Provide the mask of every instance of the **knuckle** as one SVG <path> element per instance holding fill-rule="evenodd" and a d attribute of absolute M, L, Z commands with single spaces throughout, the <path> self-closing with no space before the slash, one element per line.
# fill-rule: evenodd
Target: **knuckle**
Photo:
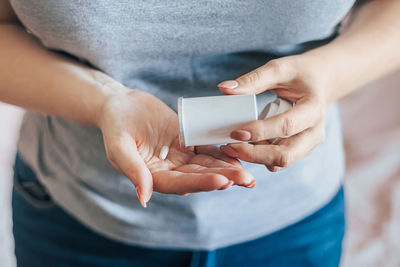
<path fill-rule="evenodd" d="M 242 156 L 245 161 L 253 162 L 254 161 L 256 157 L 255 156 L 255 150 L 253 145 L 251 148 L 246 146 L 247 147 L 241 147 L 239 150 L 239 152 Z"/>
<path fill-rule="evenodd" d="M 266 65 L 266 67 L 270 68 L 275 75 L 280 75 L 284 74 L 285 80 L 290 81 L 294 81 L 299 78 L 299 68 L 294 64 L 292 63 L 295 61 L 282 58 L 278 59 L 276 59 L 269 61 Z"/>
<path fill-rule="evenodd" d="M 242 78 L 244 78 L 244 82 L 247 84 L 255 84 L 259 82 L 260 80 L 260 74 L 258 70 L 255 70 L 249 73 L 245 76 Z"/>
<path fill-rule="evenodd" d="M 288 117 L 284 117 L 282 123 L 281 128 L 282 126 L 281 130 L 284 137 L 288 137 L 293 135 L 294 133 L 294 123 L 293 119 L 292 119 Z"/>
<path fill-rule="evenodd" d="M 223 176 L 218 174 L 210 174 L 208 179 L 209 181 L 210 188 L 213 189 L 220 188 L 225 185 L 225 180 L 227 179 Z"/>
<path fill-rule="evenodd" d="M 268 133 L 266 128 L 264 127 L 263 122 L 264 121 L 257 121 L 253 123 L 250 128 L 251 128 L 250 130 L 252 138 L 252 141 L 260 141 L 264 139 L 264 135 L 265 137 Z"/>
<path fill-rule="evenodd" d="M 279 162 L 278 166 L 281 167 L 286 167 L 290 166 L 293 161 L 293 157 L 291 152 L 288 150 L 284 150 L 280 152 Z"/>
<path fill-rule="evenodd" d="M 270 129 L 266 127 L 262 127 L 262 130 L 261 128 L 258 138 L 257 142 L 258 141 L 260 141 L 268 139 L 268 138 L 271 134 L 270 130 L 268 130 Z"/>
<path fill-rule="evenodd" d="M 272 69 L 275 73 L 281 73 L 286 71 L 285 69 L 286 67 L 283 61 L 281 60 L 273 59 L 275 60 L 270 60 L 267 64 L 268 67 Z"/>
<path fill-rule="evenodd" d="M 241 175 L 241 170 L 237 168 L 229 168 L 226 170 L 229 170 L 229 175 L 233 177 L 237 177 L 237 176 Z"/>
<path fill-rule="evenodd" d="M 242 169 L 236 168 L 232 168 L 232 172 L 231 170 L 233 176 L 236 177 L 238 177 L 242 175 L 243 171 Z"/>

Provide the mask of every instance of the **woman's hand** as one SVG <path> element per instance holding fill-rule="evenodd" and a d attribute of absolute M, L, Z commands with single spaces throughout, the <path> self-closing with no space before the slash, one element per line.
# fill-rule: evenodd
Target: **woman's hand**
<path fill-rule="evenodd" d="M 139 200 L 144 207 L 150 198 L 153 190 L 163 193 L 184 195 L 188 193 L 221 189 L 225 189 L 233 184 L 251 187 L 255 186 L 254 180 L 250 173 L 244 170 L 238 160 L 229 157 L 220 152 L 216 147 L 211 146 L 197 147 L 196 153 L 194 148 L 181 148 L 179 142 L 177 114 L 159 99 L 149 94 L 136 90 L 123 89 L 108 98 L 103 107 L 99 121 L 99 126 L 102 131 L 108 158 L 114 167 L 130 179 L 136 188 Z M 169 152 L 165 160 L 160 159 L 160 151 L 163 146 L 169 146 Z"/>
<path fill-rule="evenodd" d="M 295 102 L 295 107 L 281 114 L 262 120 L 255 121 L 245 124 L 230 134 L 233 139 L 252 142 L 248 143 L 231 144 L 221 147 L 221 151 L 230 156 L 249 162 L 265 164 L 270 171 L 277 171 L 290 165 L 312 152 L 317 145 L 324 140 L 324 119 L 328 103 L 329 93 L 327 78 L 330 73 L 326 73 L 314 62 L 317 62 L 315 58 L 304 55 L 296 55 L 273 60 L 251 72 L 240 77 L 235 80 L 222 82 L 218 85 L 221 91 L 226 94 L 257 94 L 270 89 L 279 96 Z M 271 144 L 265 140 L 281 138 L 276 144 Z"/>
<path fill-rule="evenodd" d="M 324 117 L 328 105 L 371 81 L 391 72 L 400 66 L 400 54 L 398 50 L 400 43 L 400 36 L 399 32 L 400 24 L 400 1 L 382 0 L 378 1 L 369 1 L 356 11 L 349 27 L 330 43 L 310 50 L 303 54 L 276 59 L 234 81 L 227 81 L 218 85 L 224 94 L 251 94 L 271 90 L 280 96 L 295 102 L 295 107 L 285 113 L 260 121 L 255 121 L 242 126 L 238 131 L 232 132 L 232 138 L 239 140 L 256 142 L 279 137 L 284 137 L 277 145 L 266 144 L 266 140 L 258 144 L 242 143 L 221 147 L 222 151 L 229 155 L 246 161 L 264 164 L 272 171 L 276 171 L 283 167 L 289 166 L 311 152 L 324 138 Z"/>

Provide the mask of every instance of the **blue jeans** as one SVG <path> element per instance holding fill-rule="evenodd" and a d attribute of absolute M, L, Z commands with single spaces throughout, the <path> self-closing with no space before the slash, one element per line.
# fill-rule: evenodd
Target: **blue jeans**
<path fill-rule="evenodd" d="M 342 188 L 338 193 L 329 203 L 315 213 L 292 225 L 273 233 L 254 240 L 210 251 L 190 250 L 152 249 L 124 244 L 107 238 L 94 232 L 79 222 L 54 203 L 43 187 L 37 180 L 32 170 L 17 156 L 15 164 L 14 187 L 12 203 L 13 207 L 15 250 L 18 267 L 55 266 L 170 266 L 174 267 L 185 266 L 225 266 L 229 267 L 244 266 L 321 266 L 326 267 L 339 265 L 343 238 L 345 230 L 344 209 L 344 194 Z"/>

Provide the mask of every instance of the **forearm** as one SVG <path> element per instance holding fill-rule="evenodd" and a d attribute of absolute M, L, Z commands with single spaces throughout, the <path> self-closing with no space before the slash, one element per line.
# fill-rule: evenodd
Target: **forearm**
<path fill-rule="evenodd" d="M 327 96 L 329 102 L 334 101 L 348 94 L 354 90 L 382 76 L 391 72 L 400 66 L 400 1 L 394 0 L 375 0 L 364 5 L 357 13 L 351 25 L 345 32 L 332 42 L 326 45 L 308 52 L 305 55 L 311 56 L 324 71 L 328 72 L 328 76 L 327 83 L 334 85 L 329 91 Z"/>
<path fill-rule="evenodd" d="M 23 28 L 15 24 L 5 23 L 0 23 L 0 101 L 20 106 L 24 108 L 42 113 L 54 115 L 89 125 L 96 125 L 104 101 L 107 95 L 113 94 L 116 90 L 124 90 L 122 86 L 103 73 L 87 67 L 72 60 L 49 51 L 44 48 L 33 38 L 26 33 Z"/>

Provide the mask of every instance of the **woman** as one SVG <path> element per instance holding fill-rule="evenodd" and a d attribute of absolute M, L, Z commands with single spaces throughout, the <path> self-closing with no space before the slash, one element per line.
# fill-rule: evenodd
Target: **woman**
<path fill-rule="evenodd" d="M 344 227 L 343 191 L 341 185 L 344 169 L 339 116 L 335 101 L 366 83 L 391 71 L 400 64 L 399 1 L 380 0 L 370 1 L 359 8 L 349 29 L 337 37 L 338 25 L 354 4 L 353 0 L 331 1 L 163 1 L 104 1 L 1 0 L 0 53 L 0 100 L 29 109 L 22 126 L 15 168 L 15 188 L 13 196 L 14 231 L 17 261 L 19 266 L 180 266 L 334 266 L 339 264 Z M 177 116 L 173 109 L 178 96 L 217 95 L 216 84 L 224 94 L 259 94 L 259 103 L 265 103 L 277 95 L 295 102 L 295 107 L 289 111 L 262 121 L 250 122 L 231 133 L 231 137 L 246 142 L 223 146 L 219 149 L 211 146 L 183 149 L 178 146 Z M 162 146 L 169 146 L 170 152 L 164 161 L 159 156 Z M 256 143 L 276 137 L 282 138 L 278 144 Z M 141 207 L 130 184 L 134 183 L 140 203 L 147 209 Z"/>

